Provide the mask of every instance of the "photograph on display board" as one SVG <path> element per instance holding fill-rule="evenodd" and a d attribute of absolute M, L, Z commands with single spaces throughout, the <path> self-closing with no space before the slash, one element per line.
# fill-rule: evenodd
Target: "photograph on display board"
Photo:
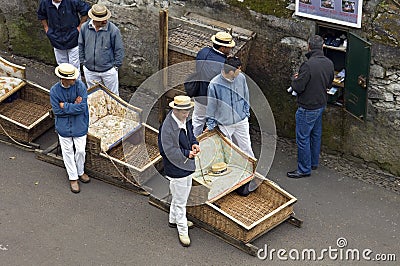
<path fill-rule="evenodd" d="M 361 28 L 362 10 L 362 0 L 295 0 L 295 15 L 313 19 L 337 24 L 341 25 L 346 26 Z"/>
<path fill-rule="evenodd" d="M 348 0 L 344 1 L 344 0 L 342 2 L 342 10 L 343 12 L 354 13 L 355 11 L 355 2 L 353 1 L 346 1 Z"/>
<path fill-rule="evenodd" d="M 332 9 L 334 9 L 335 5 L 334 7 L 334 1 L 332 0 L 321 0 L 321 7 Z"/>

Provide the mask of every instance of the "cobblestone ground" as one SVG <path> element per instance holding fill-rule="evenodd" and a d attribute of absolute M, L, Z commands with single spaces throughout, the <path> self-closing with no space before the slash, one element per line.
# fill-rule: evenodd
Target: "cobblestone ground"
<path fill-rule="evenodd" d="M 400 177 L 395 176 L 374 167 L 364 162 L 360 159 L 353 160 L 336 154 L 330 154 L 322 152 L 320 162 L 323 165 L 346 176 L 352 177 L 367 183 L 374 184 L 378 186 L 394 192 L 400 194 Z M 27 78 L 49 89 L 57 80 L 54 74 L 54 66 L 50 66 L 30 59 L 11 55 L 11 54 L 0 51 L 0 55 L 13 62 L 19 64 L 24 64 L 27 68 Z M 278 138 L 276 148 L 282 150 L 292 156 L 296 156 L 297 152 L 297 147 L 294 139 Z M 259 131 L 256 126 L 252 126 L 251 132 L 253 147 L 256 147 L 260 145 Z M 120 87 L 120 97 L 129 102 L 134 90 L 133 88 L 126 88 Z M 150 117 L 154 121 L 157 117 L 157 106 L 155 106 Z M 152 126 L 157 126 L 155 121 Z M 256 148 L 255 153 L 257 154 Z"/>
<path fill-rule="evenodd" d="M 395 176 L 378 169 L 369 166 L 365 163 L 358 162 L 345 158 L 342 156 L 328 154 L 322 151 L 319 163 L 345 176 L 352 177 L 367 183 L 374 184 L 378 186 L 400 194 L 400 177 Z M 277 148 L 285 151 L 291 155 L 296 156 L 297 152 L 297 148 L 295 140 L 288 139 L 282 138 L 278 138 L 277 144 Z"/>

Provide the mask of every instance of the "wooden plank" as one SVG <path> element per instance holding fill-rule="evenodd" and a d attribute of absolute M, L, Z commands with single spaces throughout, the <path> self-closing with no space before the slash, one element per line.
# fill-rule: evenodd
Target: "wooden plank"
<path fill-rule="evenodd" d="M 95 179 L 100 180 L 104 182 L 136 193 L 142 195 L 146 196 L 150 195 L 150 193 L 142 188 L 136 185 L 126 182 L 120 181 L 111 176 L 109 176 L 100 172 L 93 170 L 94 169 L 85 168 L 85 172 L 91 177 Z"/>
<path fill-rule="evenodd" d="M 35 150 L 36 158 L 42 161 L 44 161 L 60 167 L 65 167 L 64 164 L 62 157 L 60 156 L 49 152 L 45 154 L 44 152 L 43 154 L 43 150 Z"/>
<path fill-rule="evenodd" d="M 0 134 L 0 142 L 20 148 L 22 147 L 27 149 L 28 150 L 32 151 L 33 150 L 40 149 L 40 145 L 38 143 L 22 141 L 18 140 L 17 143 L 12 140 L 7 136 L 3 134 Z M 24 145 L 24 146 L 19 145 L 21 144 Z M 2 131 L 1 127 L 0 130 L 1 131 Z M 20 144 L 18 144 L 19 142 Z"/>
<path fill-rule="evenodd" d="M 291 224 L 295 226 L 300 228 L 302 226 L 303 222 L 303 221 L 295 217 L 293 213 L 286 221 Z"/>
<path fill-rule="evenodd" d="M 138 186 L 126 182 L 120 181 L 111 176 L 109 176 L 95 170 L 85 167 L 85 171 L 89 176 L 93 178 L 116 186 L 136 193 L 142 195 L 146 196 L 150 194 L 149 192 L 142 188 Z M 62 156 L 57 155 L 51 152 L 56 146 L 57 142 L 44 151 L 42 150 L 36 150 L 35 153 L 37 159 L 47 162 L 60 167 L 65 168 Z"/>
<path fill-rule="evenodd" d="M 252 256 L 256 256 L 259 249 L 258 247 L 250 243 L 245 243 L 234 238 L 230 236 L 225 233 L 220 231 L 188 214 L 187 216 L 189 220 L 193 222 L 196 226 L 205 231 L 219 238 L 225 242 L 243 251 Z M 149 204 L 158 208 L 164 211 L 169 212 L 169 204 L 162 200 L 156 198 L 150 195 L 149 200 Z"/>

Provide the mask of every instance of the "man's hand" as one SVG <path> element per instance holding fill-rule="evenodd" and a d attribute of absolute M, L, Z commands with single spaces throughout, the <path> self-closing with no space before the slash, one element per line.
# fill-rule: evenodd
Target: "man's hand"
<path fill-rule="evenodd" d="M 209 131 L 210 130 L 206 127 L 203 131 L 203 133 L 205 133 Z"/>
<path fill-rule="evenodd" d="M 196 156 L 200 151 L 200 146 L 197 144 L 193 144 L 192 146 L 192 150 Z"/>
<path fill-rule="evenodd" d="M 82 101 L 82 97 L 80 96 L 78 96 L 75 101 L 75 104 L 80 104 Z"/>
<path fill-rule="evenodd" d="M 60 108 L 63 109 L 64 109 L 64 103 L 60 103 Z"/>

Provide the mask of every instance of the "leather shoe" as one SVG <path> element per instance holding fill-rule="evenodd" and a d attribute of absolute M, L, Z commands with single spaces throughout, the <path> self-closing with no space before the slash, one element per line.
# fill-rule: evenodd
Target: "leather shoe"
<path fill-rule="evenodd" d="M 318 167 L 319 166 L 312 166 L 311 168 L 312 170 L 316 170 Z"/>
<path fill-rule="evenodd" d="M 89 176 L 85 173 L 83 175 L 79 176 L 79 180 L 84 183 L 89 183 L 91 181 Z"/>
<path fill-rule="evenodd" d="M 189 235 L 179 235 L 179 240 L 182 246 L 186 247 L 190 246 L 190 240 Z"/>
<path fill-rule="evenodd" d="M 300 173 L 296 170 L 293 170 L 295 171 L 287 172 L 287 177 L 292 178 L 301 178 L 310 176 L 312 174 L 304 174 Z"/>
<path fill-rule="evenodd" d="M 71 180 L 70 182 L 70 186 L 71 192 L 75 193 L 79 193 L 80 191 L 79 184 L 77 180 Z"/>
<path fill-rule="evenodd" d="M 189 229 L 190 229 L 194 227 L 194 226 L 193 222 L 189 221 L 187 221 L 188 230 Z M 178 227 L 177 226 L 176 223 L 169 223 L 169 227 L 174 228 Z"/>

